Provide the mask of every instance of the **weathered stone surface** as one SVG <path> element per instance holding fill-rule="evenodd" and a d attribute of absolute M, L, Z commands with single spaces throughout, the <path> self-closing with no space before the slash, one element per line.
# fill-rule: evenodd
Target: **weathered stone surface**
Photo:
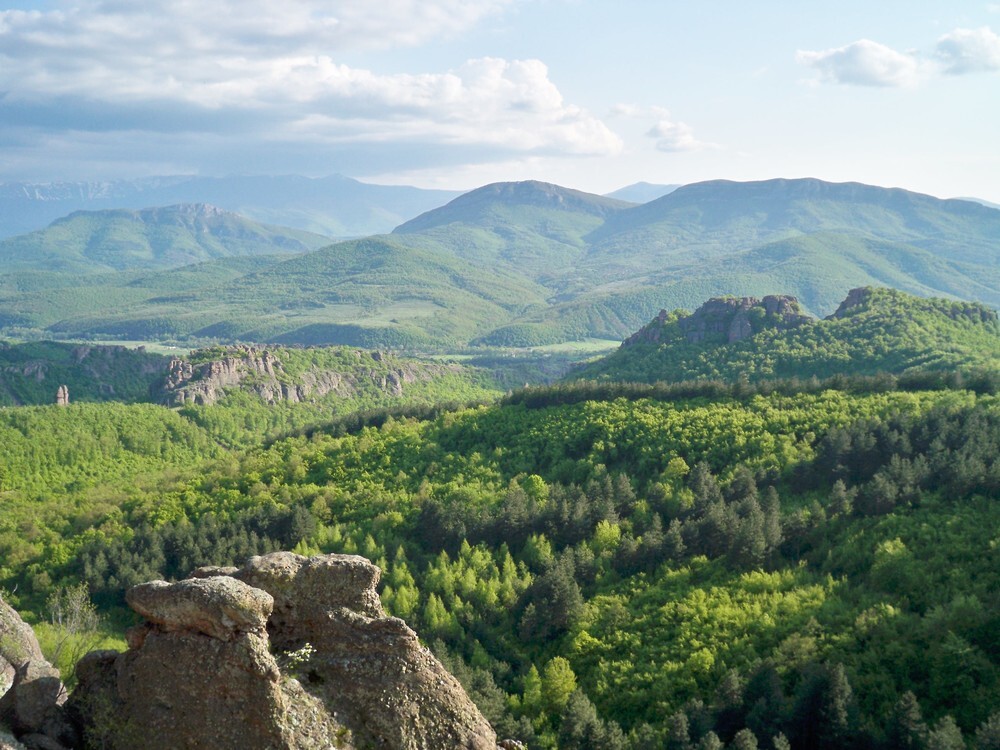
<path fill-rule="evenodd" d="M 306 558 L 286 551 L 253 558 L 235 576 L 273 595 L 276 604 L 267 628 L 276 649 L 295 650 L 307 643 L 316 648 L 307 669 L 315 679 L 302 687 L 322 699 L 328 711 L 341 718 L 361 745 L 410 750 L 425 748 L 461 748 L 495 750 L 496 734 L 453 676 L 419 642 L 417 635 L 400 619 L 385 616 L 376 591 L 380 570 L 363 557 L 351 555 L 328 555 Z"/>
<path fill-rule="evenodd" d="M 193 579 L 200 578 L 208 578 L 218 576 L 230 576 L 239 570 L 237 567 L 229 566 L 202 566 L 191 572 L 188 577 Z"/>
<path fill-rule="evenodd" d="M 104 654 L 80 666 L 80 683 L 71 700 L 73 714 L 83 719 L 88 744 L 120 749 L 141 747 L 156 750 L 190 747 L 258 749 L 279 748 L 334 747 L 339 727 L 326 715 L 303 722 L 311 744 L 300 743 L 288 718 L 301 716 L 300 707 L 293 706 L 280 683 L 281 676 L 276 662 L 269 652 L 266 637 L 253 633 L 243 633 L 228 642 L 196 632 L 165 632 L 153 630 L 147 635 L 140 648 L 109 658 Z"/>
<path fill-rule="evenodd" d="M 251 632 L 263 633 L 273 602 L 270 595 L 230 577 L 217 576 L 206 578 L 190 579 L 174 583 L 155 581 L 135 586 L 127 592 L 126 600 L 134 610 L 166 631 L 195 630 L 221 640 L 231 640 L 240 633 Z"/>
<path fill-rule="evenodd" d="M 15 672 L 17 667 L 32 659 L 39 660 L 44 659 L 37 640 L 31 628 L 21 618 L 18 613 L 0 598 L 0 696 L 7 692 L 14 680 Z"/>
<path fill-rule="evenodd" d="M 43 734 L 64 745 L 74 745 L 75 731 L 63 712 L 62 706 L 66 701 L 67 695 L 58 671 L 43 659 L 31 659 L 17 668 L 13 684 L 0 701 L 0 720 L 14 731 L 22 740 L 24 744 L 31 745 L 25 739 L 26 735 Z"/>
<path fill-rule="evenodd" d="M 190 747 L 286 748 L 290 749 L 375 747 L 403 750 L 430 748 L 496 750 L 496 735 L 461 687 L 400 619 L 384 616 L 376 591 L 380 570 L 361 556 L 329 555 L 307 558 L 287 552 L 252 558 L 230 578 L 216 576 L 192 578 L 176 584 L 156 582 L 131 589 L 127 601 L 151 621 L 130 631 L 127 653 L 95 652 L 77 665 L 79 685 L 68 705 L 91 745 L 118 750 L 137 747 L 157 749 Z M 311 654 L 303 661 L 279 655 L 307 647 Z M 260 602 L 247 591 L 266 597 L 267 607 L 243 606 L 247 601 Z M 219 569 L 200 569 L 196 575 L 203 576 Z M 286 663 L 291 674 L 282 674 L 279 664 Z"/>
<path fill-rule="evenodd" d="M 243 568 L 234 573 L 234 577 L 266 592 L 274 598 L 274 607 L 267 627 L 275 648 L 297 648 L 314 634 L 323 631 L 329 624 L 329 612 L 343 608 L 375 618 L 385 617 L 376 588 L 380 577 L 379 569 L 363 557 L 352 555 L 325 555 L 308 558 L 289 552 L 279 552 L 251 558 Z"/>

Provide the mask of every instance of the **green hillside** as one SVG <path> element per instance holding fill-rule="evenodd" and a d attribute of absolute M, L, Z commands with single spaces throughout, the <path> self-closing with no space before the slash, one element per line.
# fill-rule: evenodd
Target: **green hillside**
<path fill-rule="evenodd" d="M 774 378 L 829 377 L 835 375 L 863 375 L 1000 368 L 1000 330 L 996 312 L 980 304 L 917 297 L 885 288 L 860 288 L 852 291 L 833 316 L 823 320 L 799 319 L 797 306 L 788 316 L 766 309 L 768 300 L 711 300 L 692 315 L 682 310 L 662 314 L 627 340 L 618 351 L 574 373 L 575 378 L 644 382 L 747 378 L 752 381 Z M 734 321 L 740 315 L 747 321 L 743 337 L 734 340 Z M 713 315 L 706 335 L 695 329 L 695 323 Z"/>
<path fill-rule="evenodd" d="M 633 205 L 626 202 L 534 181 L 488 185 L 460 196 L 441 208 L 430 211 L 396 228 L 392 234 L 402 241 L 425 247 L 441 247 L 466 260 L 514 270 L 552 289 L 559 277 L 572 271 L 586 246 L 585 235 L 598 228 L 608 217 Z"/>
<path fill-rule="evenodd" d="M 192 409 L 107 404 L 0 409 L 0 562 L 0 581 L 17 607 L 40 614 L 51 592 L 82 579 L 104 612 L 119 612 L 124 589 L 138 581 L 182 576 L 198 564 L 230 564 L 276 548 L 364 554 L 382 567 L 381 598 L 388 612 L 405 618 L 455 672 L 502 736 L 520 739 L 533 749 L 739 747 L 891 750 L 904 738 L 944 737 L 952 749 L 988 737 L 1000 687 L 997 530 L 1000 483 L 1000 405 L 995 390 L 901 391 L 890 378 L 871 391 L 859 380 L 840 392 L 806 383 L 768 394 L 750 386 L 686 394 L 652 386 L 562 386 L 514 393 L 502 403 L 480 407 L 347 416 L 296 435 L 241 450 L 220 446 Z M 229 404 L 230 420 L 250 434 L 257 428 L 240 403 Z"/>
<path fill-rule="evenodd" d="M 887 286 L 920 296 L 945 296 L 1000 306 L 1000 211 L 967 201 L 938 199 L 900 190 L 808 180 L 775 180 L 757 183 L 710 182 L 686 186 L 647 204 L 635 205 L 539 182 L 500 183 L 475 190 L 400 226 L 392 234 L 343 243 L 284 261 L 271 255 L 237 263 L 231 258 L 156 272 L 102 273 L 86 279 L 75 273 L 45 275 L 11 266 L 0 279 L 0 333 L 21 337 L 179 340 L 195 344 L 242 341 L 391 347 L 430 351 L 454 351 L 468 347 L 534 347 L 588 339 L 622 339 L 650 319 L 662 307 L 692 309 L 710 296 L 792 294 L 811 315 L 829 315 L 848 291 L 861 286 Z M 95 249 L 93 258 L 78 256 L 68 267 L 106 268 L 108 259 Z"/>
<path fill-rule="evenodd" d="M 390 238 L 376 237 L 334 245 L 214 284 L 201 284 L 193 291 L 151 295 L 130 302 L 109 305 L 86 316 L 76 315 L 49 326 L 50 332 L 65 337 L 153 338 L 159 337 L 254 341 L 290 344 L 342 344 L 354 346 L 424 349 L 461 346 L 480 330 L 544 304 L 544 288 L 511 272 L 487 269 L 450 255 L 401 246 Z M 126 291 L 131 295 L 147 284 L 156 288 L 177 287 L 175 274 L 161 274 L 154 281 L 132 282 Z"/>
<path fill-rule="evenodd" d="M 684 186 L 663 197 L 611 218 L 587 240 L 601 251 L 612 252 L 629 245 L 652 249 L 658 253 L 684 254 L 706 258 L 751 249 L 766 243 L 797 236 L 831 232 L 909 244 L 955 260 L 985 265 L 996 265 L 1000 252 L 995 241 L 1000 231 L 1000 212 L 970 201 L 944 200 L 899 189 L 889 189 L 854 183 L 829 183 L 814 179 L 774 180 L 746 183 L 711 181 Z"/>
<path fill-rule="evenodd" d="M 77 212 L 55 221 L 45 229 L 0 241 L 0 262 L 4 272 L 31 270 L 80 274 L 125 270 L 174 268 L 213 259 L 234 256 L 305 253 L 330 242 L 327 238 L 299 230 L 267 226 L 205 204 L 186 204 L 161 208 Z"/>

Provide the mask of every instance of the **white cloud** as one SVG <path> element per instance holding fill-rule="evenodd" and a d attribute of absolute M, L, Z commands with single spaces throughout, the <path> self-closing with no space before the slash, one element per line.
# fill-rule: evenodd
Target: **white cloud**
<path fill-rule="evenodd" d="M 710 143 L 699 140 L 695 137 L 693 128 L 685 123 L 674 120 L 669 110 L 660 106 L 645 107 L 632 104 L 619 103 L 612 108 L 612 115 L 637 120 L 651 120 L 655 122 L 645 135 L 656 140 L 656 148 L 661 151 L 668 152 L 695 151 L 720 148 L 717 144 Z"/>
<path fill-rule="evenodd" d="M 235 128 L 247 142 L 454 144 L 474 144 L 515 152 L 607 154 L 621 150 L 622 142 L 599 118 L 564 100 L 541 61 L 486 58 L 467 61 L 451 71 L 391 74 L 362 69 L 342 62 L 351 50 L 415 45 L 458 34 L 512 4 L 515 0 L 270 0 L 147 0 L 141 4 L 118 0 L 78 0 L 59 3 L 55 11 L 0 11 L 0 107 L 15 112 L 20 127 L 67 131 L 138 131 L 227 135 Z"/>
<path fill-rule="evenodd" d="M 667 119 L 661 119 L 651 128 L 647 135 L 656 139 L 656 146 L 659 150 L 669 152 L 700 150 L 708 145 L 697 140 L 691 127 L 682 122 L 677 122 Z"/>
<path fill-rule="evenodd" d="M 799 51 L 796 56 L 799 63 L 816 69 L 825 81 L 854 85 L 888 87 L 912 85 L 919 81 L 923 73 L 923 66 L 915 54 L 903 53 L 865 38 L 843 47 L 822 51 Z"/>
<path fill-rule="evenodd" d="M 1000 37 L 987 26 L 977 29 L 956 29 L 941 38 L 937 45 L 937 54 L 945 65 L 945 72 L 951 74 L 962 74 L 975 72 L 1000 70 Z"/>

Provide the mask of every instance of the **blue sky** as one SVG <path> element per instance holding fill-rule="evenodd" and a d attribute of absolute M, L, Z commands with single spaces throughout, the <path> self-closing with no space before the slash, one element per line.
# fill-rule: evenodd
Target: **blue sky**
<path fill-rule="evenodd" d="M 178 174 L 340 173 L 376 182 L 465 189 L 496 180 L 538 179 L 603 193 L 633 182 L 680 183 L 719 178 L 742 180 L 805 176 L 904 187 L 945 197 L 974 195 L 1000 204 L 1000 2 L 840 1 L 836 3 L 703 0 L 699 3 L 642 0 L 382 0 L 378 3 L 305 0 L 49 0 L 0 2 L 0 180 L 54 181 Z"/>

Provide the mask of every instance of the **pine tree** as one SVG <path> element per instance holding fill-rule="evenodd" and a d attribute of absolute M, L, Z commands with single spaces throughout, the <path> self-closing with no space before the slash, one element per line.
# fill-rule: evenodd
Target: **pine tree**
<path fill-rule="evenodd" d="M 975 739 L 975 750 L 1000 750 L 1000 710 L 990 715 L 988 719 L 977 728 Z"/>
<path fill-rule="evenodd" d="M 827 505 L 830 516 L 849 516 L 853 509 L 854 499 L 857 493 L 854 488 L 848 489 L 846 485 L 842 479 L 837 479 L 832 486 Z"/>
<path fill-rule="evenodd" d="M 889 750 L 925 750 L 927 741 L 928 727 L 924 722 L 919 704 L 913 692 L 907 690 L 895 704 L 886 726 L 886 745 Z"/>
<path fill-rule="evenodd" d="M 929 732 L 926 746 L 927 750 L 966 750 L 966 744 L 961 730 L 950 715 L 945 715 L 938 723 L 934 729 Z"/>
<path fill-rule="evenodd" d="M 751 730 L 744 728 L 736 733 L 729 747 L 735 750 L 758 750 L 758 742 L 756 736 Z"/>

